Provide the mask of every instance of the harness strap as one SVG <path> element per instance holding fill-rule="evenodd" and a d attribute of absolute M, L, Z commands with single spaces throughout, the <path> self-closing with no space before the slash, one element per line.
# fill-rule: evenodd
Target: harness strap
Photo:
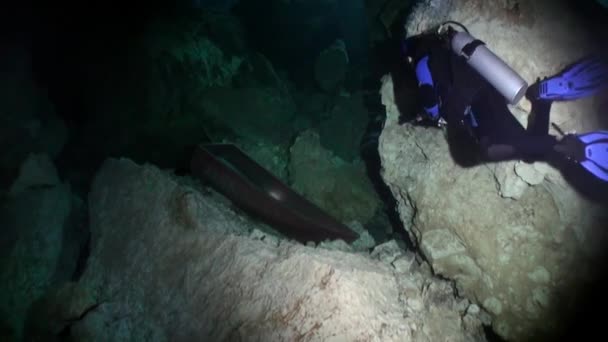
<path fill-rule="evenodd" d="M 471 42 L 467 44 L 462 48 L 462 52 L 463 54 L 467 59 L 471 57 L 471 56 L 478 47 L 485 44 L 484 42 L 478 39 L 476 39 Z"/>

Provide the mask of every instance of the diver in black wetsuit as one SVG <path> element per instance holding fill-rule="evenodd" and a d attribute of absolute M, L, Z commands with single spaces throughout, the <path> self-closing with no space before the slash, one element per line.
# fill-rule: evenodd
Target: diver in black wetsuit
<path fill-rule="evenodd" d="M 449 22 L 428 32 L 408 38 L 403 42 L 403 51 L 416 76 L 424 114 L 417 120 L 439 124 L 447 124 L 449 129 L 463 129 L 476 140 L 483 158 L 487 161 L 497 161 L 517 159 L 528 161 L 553 161 L 563 159 L 578 163 L 601 180 L 608 181 L 608 132 L 601 131 L 580 135 L 567 134 L 561 139 L 549 134 L 549 120 L 551 105 L 554 100 L 571 100 L 591 95 L 608 85 L 608 66 L 593 58 L 581 61 L 562 74 L 537 82 L 530 87 L 508 66 L 488 49 L 484 43 L 471 37 L 463 26 L 465 32 L 458 32 L 448 25 L 459 23 Z M 507 103 L 516 104 L 524 95 L 532 102 L 532 121 L 526 129 L 517 120 L 508 109 Z"/>

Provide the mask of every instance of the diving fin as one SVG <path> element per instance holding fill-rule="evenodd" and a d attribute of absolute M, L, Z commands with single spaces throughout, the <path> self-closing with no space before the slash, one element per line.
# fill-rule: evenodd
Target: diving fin
<path fill-rule="evenodd" d="M 566 136 L 555 146 L 555 150 L 566 156 L 567 158 L 576 162 L 596 177 L 608 183 L 608 131 L 594 131 L 588 133 L 576 135 L 571 134 Z"/>
<path fill-rule="evenodd" d="M 590 96 L 603 89 L 608 87 L 608 61 L 598 56 L 591 55 L 586 57 L 571 65 L 559 74 L 541 81 L 538 87 L 537 99 L 543 100 L 562 101 L 568 101 Z"/>

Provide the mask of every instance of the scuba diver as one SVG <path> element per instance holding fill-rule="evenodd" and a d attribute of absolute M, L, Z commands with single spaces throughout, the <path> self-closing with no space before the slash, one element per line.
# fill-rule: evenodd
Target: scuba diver
<path fill-rule="evenodd" d="M 584 134 L 565 134 L 556 127 L 562 135 L 561 139 L 549 134 L 549 119 L 551 106 L 554 101 L 569 101 L 593 95 L 608 86 L 608 67 L 601 58 L 592 56 L 583 59 L 565 69 L 562 73 L 549 78 L 539 79 L 529 87 L 525 81 L 481 41 L 471 36 L 466 27 L 459 23 L 448 21 L 430 30 L 402 40 L 402 51 L 417 81 L 418 97 L 423 109 L 416 119 L 418 123 L 465 131 L 479 146 L 482 158 L 486 161 L 522 160 L 526 162 L 541 161 L 555 163 L 578 164 L 601 181 L 608 182 L 608 131 L 597 131 Z M 508 104 L 517 104 L 525 96 L 532 102 L 531 121 L 525 129 L 509 110 Z M 463 31 L 456 31 L 451 25 L 459 26 Z"/>

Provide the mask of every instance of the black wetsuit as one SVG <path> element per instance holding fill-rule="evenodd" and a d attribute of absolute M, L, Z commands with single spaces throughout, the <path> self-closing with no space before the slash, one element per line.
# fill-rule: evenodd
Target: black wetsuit
<path fill-rule="evenodd" d="M 533 102 L 532 111 L 533 119 L 526 130 L 509 110 L 505 98 L 461 57 L 452 52 L 448 47 L 434 35 L 418 36 L 408 39 L 408 51 L 414 65 L 424 56 L 429 56 L 428 64 L 435 86 L 437 98 L 432 99 L 430 94 L 421 94 L 422 100 L 428 108 L 433 101 L 440 101 L 440 114 L 448 124 L 448 129 L 462 129 L 468 131 L 480 145 L 482 157 L 491 161 L 522 159 L 527 161 L 546 160 L 554 156 L 553 146 L 557 143 L 557 138 L 549 134 L 549 118 L 551 103 L 546 101 Z M 473 117 L 465 115 L 469 106 Z"/>

